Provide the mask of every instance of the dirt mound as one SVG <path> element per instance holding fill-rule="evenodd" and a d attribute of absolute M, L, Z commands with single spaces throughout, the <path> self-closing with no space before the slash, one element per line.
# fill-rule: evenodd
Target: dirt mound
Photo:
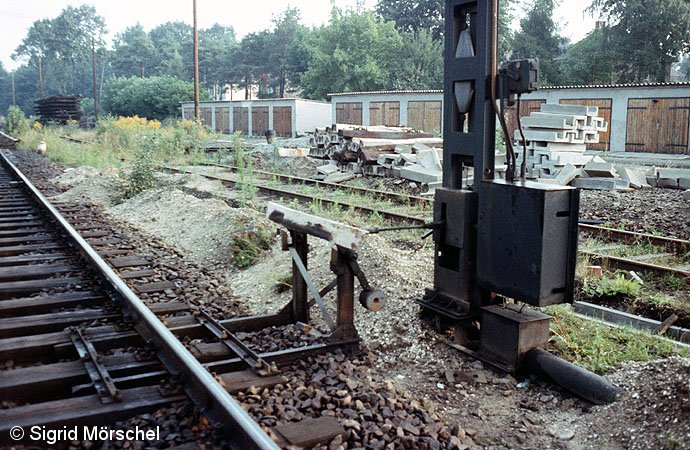
<path fill-rule="evenodd" d="M 117 191 L 115 187 L 117 183 L 118 170 L 113 168 L 108 168 L 100 170 L 87 166 L 83 166 L 76 168 L 68 168 L 61 174 L 50 181 L 55 182 L 63 192 L 52 199 L 57 201 L 76 202 L 85 202 L 99 204 L 106 206 L 110 206 L 116 201 L 117 195 Z"/>
<path fill-rule="evenodd" d="M 194 261 L 203 264 L 230 266 L 232 254 L 230 247 L 233 234 L 243 231 L 257 223 L 261 223 L 266 221 L 261 214 L 247 208 L 232 208 L 225 201 L 214 198 L 201 199 L 185 193 L 178 189 L 163 188 L 147 191 L 109 209 L 110 213 L 117 218 L 125 220 L 151 233 L 161 237 L 187 252 Z"/>

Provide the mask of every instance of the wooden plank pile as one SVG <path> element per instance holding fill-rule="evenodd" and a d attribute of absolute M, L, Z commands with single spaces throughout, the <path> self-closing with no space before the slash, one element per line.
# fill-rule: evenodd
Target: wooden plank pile
<path fill-rule="evenodd" d="M 407 127 L 375 126 L 368 127 L 352 125 L 335 124 L 330 127 L 316 129 L 310 141 L 310 157 L 329 161 L 329 165 L 335 165 L 340 172 L 377 176 L 396 176 L 424 183 L 440 180 L 441 174 L 440 159 L 442 155 L 443 140 L 430 133 L 420 132 Z M 421 153 L 422 159 L 417 160 Z"/>
<path fill-rule="evenodd" d="M 39 115 L 39 121 L 43 124 L 50 122 L 65 124 L 71 120 L 79 121 L 83 114 L 80 103 L 81 101 L 81 96 L 54 96 L 35 101 L 34 112 Z"/>

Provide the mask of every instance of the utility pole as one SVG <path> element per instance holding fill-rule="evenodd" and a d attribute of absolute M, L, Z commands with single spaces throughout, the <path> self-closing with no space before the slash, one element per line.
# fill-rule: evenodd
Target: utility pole
<path fill-rule="evenodd" d="M 44 97 L 43 74 L 42 76 L 42 57 L 38 55 L 38 66 L 39 86 L 40 98 L 43 99 Z"/>
<path fill-rule="evenodd" d="M 12 102 L 13 106 L 16 106 L 16 100 L 15 81 L 15 71 L 13 70 L 11 74 L 12 90 Z"/>
<path fill-rule="evenodd" d="M 196 121 L 199 122 L 199 78 L 198 55 L 198 38 L 197 15 L 197 1 L 193 0 L 193 48 L 194 70 L 194 116 Z"/>
<path fill-rule="evenodd" d="M 95 124 L 98 122 L 98 116 L 99 104 L 97 94 L 97 88 L 96 65 L 95 39 L 92 36 L 92 65 L 93 87 L 94 109 Z"/>

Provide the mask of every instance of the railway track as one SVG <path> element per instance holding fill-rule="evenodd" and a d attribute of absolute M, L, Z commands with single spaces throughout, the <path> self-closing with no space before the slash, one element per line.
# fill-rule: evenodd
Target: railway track
<path fill-rule="evenodd" d="M 391 210 L 400 207 L 406 208 L 411 205 L 425 207 L 430 211 L 433 206 L 433 199 L 405 194 L 344 185 L 254 169 L 254 174 L 263 178 L 255 184 L 259 191 L 271 196 L 302 201 L 310 203 L 317 202 L 327 206 L 335 206 L 362 214 L 374 214 L 393 223 L 419 225 L 430 222 L 431 217 L 421 217 L 407 213 Z M 690 241 L 622 230 L 585 223 L 579 223 L 579 229 L 582 234 L 620 243 L 618 246 L 588 250 L 581 250 L 580 254 L 587 257 L 595 264 L 604 264 L 614 269 L 631 270 L 642 273 L 650 273 L 663 276 L 670 275 L 682 278 L 690 278 L 690 266 L 681 260 L 673 266 L 665 265 L 663 259 L 685 259 L 690 249 Z M 383 209 L 335 199 L 326 192 L 315 195 L 298 191 L 294 186 L 313 186 L 332 191 L 342 191 L 360 195 L 370 199 L 386 200 L 392 204 L 389 208 Z M 232 186 L 238 182 L 236 166 L 216 164 L 208 164 L 210 170 L 197 169 L 193 170 L 167 167 L 172 172 L 195 174 L 211 179 L 218 180 Z M 645 243 L 658 248 L 665 249 L 665 252 L 653 252 L 632 257 L 619 256 L 607 250 L 617 249 L 617 253 L 627 253 L 620 248 L 624 245 L 637 245 Z M 283 187 L 269 185 L 269 180 L 279 180 Z"/>
<path fill-rule="evenodd" d="M 154 303 L 145 304 L 99 255 L 95 248 L 108 257 L 112 265 L 123 270 L 122 277 L 131 279 L 151 276 L 150 269 L 139 268 L 145 263 L 129 255 L 131 249 L 121 248 L 108 230 L 88 222 L 90 216 L 76 209 L 65 208 L 62 215 L 4 156 L 0 154 L 0 363 L 3 368 L 0 378 L 0 398 L 4 401 L 0 413 L 0 441 L 10 443 L 20 437 L 19 426 L 26 440 L 31 427 L 54 429 L 75 425 L 104 425 L 190 398 L 209 419 L 225 432 L 226 441 L 234 448 L 278 449 L 274 442 L 228 393 L 228 389 L 222 386 L 163 323 L 182 316 L 197 323 L 185 328 L 186 335 L 200 334 L 204 323 L 217 324 L 209 315 L 198 321 L 187 304 L 164 296 Z M 163 292 L 170 287 L 166 282 L 139 283 L 137 290 L 141 293 Z M 231 357 L 224 366 L 234 367 Z"/>

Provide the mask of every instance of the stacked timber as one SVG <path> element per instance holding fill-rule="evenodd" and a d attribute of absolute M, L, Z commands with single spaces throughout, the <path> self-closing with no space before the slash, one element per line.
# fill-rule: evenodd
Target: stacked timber
<path fill-rule="evenodd" d="M 80 103 L 81 101 L 81 96 L 54 96 L 35 101 L 34 111 L 39 117 L 39 121 L 44 124 L 51 122 L 64 124 L 72 120 L 79 121 L 83 114 Z"/>
<path fill-rule="evenodd" d="M 402 167 L 410 166 L 406 172 L 412 172 L 416 169 L 426 173 L 428 169 L 415 162 L 418 150 L 427 155 L 433 151 L 435 156 L 429 157 L 428 161 L 434 161 L 433 169 L 434 173 L 418 177 L 412 181 L 428 182 L 423 180 L 440 180 L 441 175 L 440 158 L 442 151 L 443 140 L 430 133 L 421 132 L 407 127 L 373 126 L 368 127 L 352 125 L 335 124 L 330 127 L 316 129 L 311 139 L 309 157 L 327 160 L 338 168 L 340 172 L 379 176 L 402 176 Z"/>

